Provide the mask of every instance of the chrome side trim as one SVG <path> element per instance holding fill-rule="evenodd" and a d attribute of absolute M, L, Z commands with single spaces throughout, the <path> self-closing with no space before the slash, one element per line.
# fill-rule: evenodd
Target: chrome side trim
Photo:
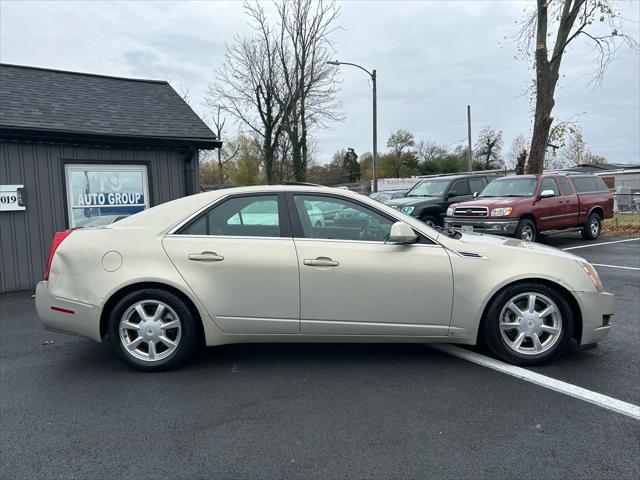
<path fill-rule="evenodd" d="M 301 320 L 301 326 L 300 330 L 303 335 L 396 335 L 423 336 L 447 336 L 449 331 L 449 324 L 442 325 L 424 324 L 389 323 L 375 322 L 341 321 L 321 320 Z"/>
<path fill-rule="evenodd" d="M 300 319 L 294 319 L 265 318 L 247 317 L 222 316 L 215 316 L 215 322 L 223 332 L 234 334 L 298 334 L 300 326 Z"/>

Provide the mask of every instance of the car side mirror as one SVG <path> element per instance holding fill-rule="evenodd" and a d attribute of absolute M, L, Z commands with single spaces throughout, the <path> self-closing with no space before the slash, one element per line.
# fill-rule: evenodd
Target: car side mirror
<path fill-rule="evenodd" d="M 552 190 L 550 189 L 546 189 L 548 190 L 543 190 L 540 195 L 540 198 L 548 198 L 553 197 L 555 196 L 555 192 Z"/>
<path fill-rule="evenodd" d="M 446 194 L 446 198 L 447 200 L 453 197 L 454 197 L 458 196 L 458 192 L 454 190 L 451 191 Z"/>
<path fill-rule="evenodd" d="M 479 194 L 479 192 L 474 192 L 473 194 L 473 198 L 477 198 Z"/>
<path fill-rule="evenodd" d="M 391 227 L 390 233 L 388 238 L 385 243 L 398 244 L 408 244 L 417 242 L 418 237 L 414 231 L 407 223 L 400 221 L 394 223 Z"/>

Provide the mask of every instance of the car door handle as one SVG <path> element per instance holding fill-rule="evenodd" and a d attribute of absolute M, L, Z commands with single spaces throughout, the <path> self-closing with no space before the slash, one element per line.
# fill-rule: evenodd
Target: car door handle
<path fill-rule="evenodd" d="M 339 266 L 339 262 L 335 261 L 328 257 L 318 257 L 315 259 L 306 259 L 303 261 L 304 265 L 311 266 L 321 266 L 332 267 Z"/>
<path fill-rule="evenodd" d="M 223 261 L 224 257 L 214 252 L 205 251 L 200 253 L 193 253 L 188 255 L 188 259 L 194 261 L 212 262 L 216 262 Z"/>

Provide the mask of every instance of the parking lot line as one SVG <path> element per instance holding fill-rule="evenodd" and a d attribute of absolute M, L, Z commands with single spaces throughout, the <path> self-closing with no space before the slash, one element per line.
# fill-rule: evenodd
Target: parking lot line
<path fill-rule="evenodd" d="M 601 267 L 605 267 L 622 269 L 640 271 L 640 268 L 636 267 L 619 266 L 615 265 L 602 264 L 592 263 L 593 266 Z"/>
<path fill-rule="evenodd" d="M 520 379 L 593 404 L 635 419 L 640 421 L 640 406 L 629 403 L 565 382 L 518 367 L 477 353 L 454 345 L 445 344 L 430 345 L 428 346 L 442 352 L 515 377 Z"/>
<path fill-rule="evenodd" d="M 577 249 L 593 247 L 603 245 L 607 245 L 611 244 L 627 242 L 636 241 L 640 240 L 640 237 L 636 238 L 628 239 L 606 242 L 603 242 L 590 244 L 571 247 L 564 248 L 565 251 Z"/>

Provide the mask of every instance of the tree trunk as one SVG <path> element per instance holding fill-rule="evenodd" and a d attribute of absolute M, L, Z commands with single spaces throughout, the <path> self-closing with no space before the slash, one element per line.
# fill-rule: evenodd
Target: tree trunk
<path fill-rule="evenodd" d="M 273 143 L 273 134 L 271 130 L 267 129 L 265 133 L 263 144 L 264 157 L 265 165 L 265 175 L 267 184 L 273 184 L 273 167 L 275 151 Z"/>
<path fill-rule="evenodd" d="M 221 187 L 224 183 L 223 166 L 221 154 L 221 147 L 217 148 L 218 166 L 219 184 Z"/>

